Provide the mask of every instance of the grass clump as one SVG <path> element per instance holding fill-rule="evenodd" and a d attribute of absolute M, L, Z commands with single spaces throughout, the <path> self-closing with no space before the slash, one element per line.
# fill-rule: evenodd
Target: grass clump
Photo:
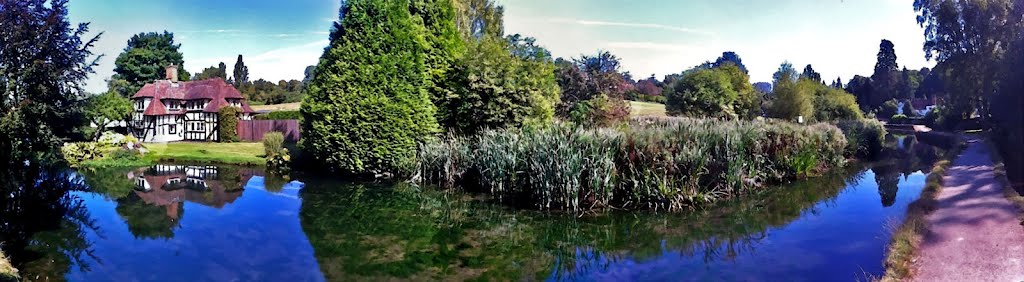
<path fill-rule="evenodd" d="M 271 157 L 280 154 L 283 149 L 284 141 L 284 135 L 280 132 L 269 132 L 264 135 L 262 142 L 264 150 L 264 157 Z"/>
<path fill-rule="evenodd" d="M 922 240 L 924 234 L 928 229 L 925 216 L 935 210 L 937 204 L 936 197 L 941 190 L 944 175 L 951 163 L 947 160 L 936 162 L 926 180 L 926 185 L 918 199 L 909 205 L 903 224 L 896 229 L 891 240 L 885 262 L 886 273 L 881 281 L 902 281 L 911 277 L 913 258 Z"/>
<path fill-rule="evenodd" d="M 556 124 L 550 127 L 490 131 L 471 137 L 451 137 L 421 146 L 419 153 L 419 181 L 446 186 L 460 186 L 492 193 L 498 200 L 515 205 L 542 209 L 583 210 L 611 208 L 663 210 L 677 211 L 702 206 L 719 200 L 749 193 L 766 184 L 775 184 L 845 165 L 846 139 L 837 127 L 825 124 L 805 126 L 782 122 L 723 121 L 682 118 L 649 118 L 636 120 L 630 127 L 586 129 L 564 124 Z"/>

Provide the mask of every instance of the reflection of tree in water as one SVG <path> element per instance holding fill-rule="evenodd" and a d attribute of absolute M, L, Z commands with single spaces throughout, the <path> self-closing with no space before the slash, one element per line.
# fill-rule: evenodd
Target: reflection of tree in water
<path fill-rule="evenodd" d="M 126 223 L 130 232 L 137 238 L 150 239 L 170 239 L 174 237 L 174 232 L 180 225 L 180 219 L 185 211 L 183 202 L 179 202 L 171 203 L 168 207 L 154 205 L 147 203 L 143 200 L 135 193 L 130 193 L 127 197 L 117 200 L 116 212 Z"/>
<path fill-rule="evenodd" d="M 0 172 L 0 191 L 4 196 L 0 201 L 0 218 L 4 219 L 4 224 L 0 224 L 0 239 L 3 243 L 4 250 L 11 258 L 23 277 L 31 277 L 37 280 L 63 280 L 64 275 L 70 271 L 72 264 L 78 265 L 84 271 L 88 271 L 88 265 L 84 262 L 84 258 L 91 256 L 89 243 L 85 237 L 85 229 L 97 230 L 96 226 L 80 199 L 69 192 L 84 189 L 81 179 L 63 169 L 21 168 L 24 170 Z"/>
<path fill-rule="evenodd" d="M 110 199 L 115 200 L 123 198 L 132 193 L 135 188 L 135 180 L 131 178 L 132 173 L 123 169 L 85 169 L 79 171 L 88 187 L 90 192 L 98 193 Z"/>
<path fill-rule="evenodd" d="M 271 174 L 266 174 L 264 177 L 264 189 L 269 192 L 274 193 L 280 193 L 283 189 L 286 184 L 290 182 L 290 181 L 278 176 Z"/>
<path fill-rule="evenodd" d="M 878 166 L 873 169 L 875 173 L 875 182 L 876 182 L 883 207 L 890 207 L 894 205 L 898 192 L 901 174 L 898 166 L 894 165 L 887 165 L 885 166 Z"/>
<path fill-rule="evenodd" d="M 670 253 L 711 261 L 730 260 L 746 253 L 754 252 L 769 228 L 788 224 L 805 213 L 813 213 L 816 205 L 834 198 L 851 182 L 863 177 L 852 170 L 790 185 L 725 203 L 716 208 L 684 214 L 608 214 L 579 217 L 565 214 L 510 210 L 462 193 L 424 190 L 402 185 L 380 187 L 357 184 L 307 182 L 302 192 L 303 203 L 300 215 L 303 228 L 313 246 L 321 269 L 329 280 L 368 280 L 412 277 L 442 280 L 536 280 L 550 278 L 566 279 L 581 271 L 606 267 L 609 263 L 623 259 L 647 259 Z"/>

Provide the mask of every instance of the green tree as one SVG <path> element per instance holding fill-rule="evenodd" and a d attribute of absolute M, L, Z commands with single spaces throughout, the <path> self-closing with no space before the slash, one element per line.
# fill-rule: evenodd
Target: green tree
<path fill-rule="evenodd" d="M 788 81 L 795 82 L 799 77 L 799 75 L 793 67 L 791 63 L 785 60 L 780 66 L 778 70 L 773 74 L 773 85 L 777 85 L 784 82 Z"/>
<path fill-rule="evenodd" d="M 811 64 L 808 64 L 804 69 L 800 77 L 804 79 L 808 79 L 814 81 L 823 83 L 823 81 L 820 73 L 816 72 L 813 68 Z"/>
<path fill-rule="evenodd" d="M 891 41 L 883 39 L 880 44 L 876 65 L 872 77 L 872 85 L 874 88 L 867 103 L 868 108 L 876 108 L 886 101 L 897 97 L 899 93 L 899 88 L 901 77 L 894 48 L 894 44 Z"/>
<path fill-rule="evenodd" d="M 854 96 L 841 89 L 823 86 L 819 86 L 814 99 L 814 119 L 818 122 L 848 120 L 855 120 L 863 118 L 863 114 L 858 105 Z"/>
<path fill-rule="evenodd" d="M 234 66 L 232 80 L 231 80 L 236 88 L 245 83 L 249 82 L 249 70 L 243 61 L 243 57 L 240 53 L 237 58 L 236 62 Z"/>
<path fill-rule="evenodd" d="M 178 66 L 178 79 L 185 81 L 189 80 L 190 74 L 185 70 L 183 56 L 179 49 L 181 44 L 176 44 L 172 33 L 165 31 L 161 33 L 151 32 L 134 35 L 128 42 L 127 46 L 115 61 L 113 80 L 125 80 L 129 85 L 128 92 L 122 94 L 127 98 L 134 94 L 146 84 L 165 78 L 167 66 L 172 65 Z"/>
<path fill-rule="evenodd" d="M 560 102 L 557 111 L 562 117 L 573 117 L 577 120 L 588 120 L 595 121 L 597 125 L 605 125 L 628 117 L 630 110 L 629 105 L 625 100 L 625 93 L 633 87 L 632 81 L 627 78 L 627 74 L 620 73 L 620 62 L 618 57 L 606 51 L 602 51 L 594 56 L 584 55 L 570 62 L 563 60 L 555 64 L 560 66 L 557 74 L 559 86 L 562 91 Z M 584 115 L 590 115 L 591 117 L 580 118 Z"/>
<path fill-rule="evenodd" d="M 697 71 L 689 73 L 666 90 L 666 109 L 668 114 L 674 116 L 715 117 L 735 117 L 736 113 L 732 108 L 732 104 L 738 96 L 737 91 L 733 89 L 731 80 L 724 73 L 709 69 L 702 69 Z"/>
<path fill-rule="evenodd" d="M 425 43 L 410 14 L 408 1 L 376 0 L 349 0 L 343 2 L 340 21 L 336 22 L 331 34 L 331 43 L 322 56 L 315 77 L 309 86 L 301 110 L 303 118 L 303 150 L 315 161 L 325 164 L 329 170 L 360 174 L 410 171 L 417 144 L 439 131 L 433 107 L 426 90 Z"/>
<path fill-rule="evenodd" d="M 549 122 L 553 116 L 560 92 L 554 76 L 555 68 L 550 58 L 538 57 L 531 59 L 524 59 L 513 55 L 509 50 L 516 48 L 505 40 L 488 36 L 470 44 L 469 51 L 458 67 L 458 86 L 455 90 L 455 95 L 440 102 L 441 124 L 462 133 L 471 134 L 483 129 L 492 128 L 518 127 L 528 122 Z"/>
<path fill-rule="evenodd" d="M 118 121 L 125 121 L 129 119 L 133 110 L 131 101 L 121 96 L 115 91 L 108 91 L 106 93 L 89 97 L 84 108 L 84 114 L 89 123 L 95 125 L 96 129 L 92 137 L 93 140 L 97 140 L 105 130 L 108 123 Z"/>
<path fill-rule="evenodd" d="M 748 71 L 744 64 L 743 66 L 742 60 L 738 54 L 734 52 L 730 51 L 725 51 L 727 52 L 723 52 L 722 56 L 716 59 L 717 60 L 713 63 L 713 67 L 720 67 L 728 63 L 731 63 L 738 67 L 746 75 Z"/>
<path fill-rule="evenodd" d="M 453 0 L 411 0 L 409 9 L 415 25 L 422 28 L 422 33 L 426 43 L 424 57 L 425 67 L 428 75 L 426 86 L 432 101 L 436 104 L 443 98 L 453 95 L 452 90 L 455 86 L 453 80 L 457 79 L 452 72 L 457 60 L 462 57 L 466 47 L 466 43 L 460 35 L 456 23 L 456 12 Z M 439 116 L 445 114 L 438 111 Z"/>
<path fill-rule="evenodd" d="M 226 65 L 222 61 L 218 66 L 214 67 L 209 67 L 205 69 L 200 73 L 195 74 L 192 79 L 197 80 L 203 80 L 215 78 L 220 78 L 227 81 Z"/>
<path fill-rule="evenodd" d="M 218 141 L 224 143 L 238 142 L 239 138 L 237 131 L 240 109 L 232 106 L 222 107 L 218 112 Z"/>
<path fill-rule="evenodd" d="M 84 121 L 81 110 L 84 81 L 96 65 L 90 50 L 99 37 L 85 38 L 89 30 L 88 22 L 72 26 L 68 19 L 67 1 L 58 0 L 52 1 L 31 0 L 27 1 L 0 1 L 0 61 L 0 107 L 0 171 L 10 172 L 17 167 L 23 169 L 27 163 L 38 164 L 37 159 L 62 159 L 55 155 L 62 139 L 76 137 L 76 131 Z M 20 192 L 4 191 L 5 197 L 17 199 Z"/>
<path fill-rule="evenodd" d="M 813 102 L 815 98 L 815 90 L 820 84 L 810 80 L 802 79 L 797 81 L 784 79 L 774 87 L 774 94 L 775 98 L 772 103 L 770 113 L 776 118 L 792 121 L 797 121 L 799 117 L 803 117 L 804 121 L 808 121 L 813 117 L 814 111 L 814 107 Z"/>
<path fill-rule="evenodd" d="M 504 37 L 504 27 L 503 22 L 504 8 L 496 3 L 492 0 L 454 0 L 456 3 L 456 24 L 460 33 L 469 38 L 480 38 L 486 35 L 498 37 Z"/>
<path fill-rule="evenodd" d="M 733 90 L 738 94 L 731 104 L 733 111 L 739 118 L 749 120 L 761 115 L 761 102 L 762 104 L 761 94 L 756 91 L 750 81 L 749 75 L 738 66 L 731 63 L 726 63 L 714 69 L 714 70 L 729 78 Z"/>
<path fill-rule="evenodd" d="M 850 80 L 846 86 L 845 91 L 854 95 L 858 103 L 863 111 L 868 111 L 874 108 L 869 106 L 874 87 L 873 87 L 871 78 L 857 75 L 852 79 Z"/>

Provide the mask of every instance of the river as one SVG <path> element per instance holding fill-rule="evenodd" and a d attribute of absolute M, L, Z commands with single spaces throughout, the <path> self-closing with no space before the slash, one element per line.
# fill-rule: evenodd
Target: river
<path fill-rule="evenodd" d="M 259 169 L 222 166 L 168 164 L 143 168 L 81 171 L 65 176 L 83 187 L 68 193 L 61 210 L 67 214 L 52 224 L 19 223 L 33 228 L 25 232 L 7 232 L 5 240 L 19 241 L 13 234 L 28 234 L 22 242 L 4 245 L 23 275 L 33 280 L 106 281 L 268 281 L 432 280 L 566 280 L 803 281 L 864 280 L 884 274 L 883 260 L 892 229 L 902 221 L 907 205 L 916 199 L 924 185 L 925 173 L 943 152 L 907 137 L 889 137 L 886 155 L 880 162 L 853 165 L 848 169 L 731 200 L 709 209 L 677 214 L 614 211 L 584 215 L 516 210 L 489 202 L 486 197 L 407 184 L 367 183 L 318 178 L 289 181 L 269 176 Z"/>

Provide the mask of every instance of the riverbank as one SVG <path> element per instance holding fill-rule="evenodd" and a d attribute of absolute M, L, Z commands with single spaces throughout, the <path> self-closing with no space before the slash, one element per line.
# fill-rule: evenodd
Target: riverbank
<path fill-rule="evenodd" d="M 913 279 L 920 281 L 1018 281 L 1022 279 L 1022 251 L 1024 247 L 1024 231 L 1018 218 L 1020 211 L 1017 206 L 1006 198 L 1002 184 L 996 175 L 989 148 L 979 138 L 972 138 L 963 152 L 952 164 L 943 180 L 943 184 L 935 199 L 935 210 L 925 217 L 926 231 L 920 241 L 920 247 L 915 257 L 911 273 Z"/>
<path fill-rule="evenodd" d="M 144 144 L 147 152 L 138 158 L 122 158 L 106 157 L 98 159 L 84 161 L 78 166 L 88 168 L 135 167 L 147 166 L 162 162 L 181 162 L 205 164 L 221 164 L 251 166 L 262 166 L 267 163 L 263 156 L 265 147 L 260 143 L 216 143 L 194 142 L 176 142 L 174 143 L 156 143 Z"/>
<path fill-rule="evenodd" d="M 18 270 L 13 267 L 3 252 L 0 252 L 0 281 L 16 281 L 19 279 Z"/>

